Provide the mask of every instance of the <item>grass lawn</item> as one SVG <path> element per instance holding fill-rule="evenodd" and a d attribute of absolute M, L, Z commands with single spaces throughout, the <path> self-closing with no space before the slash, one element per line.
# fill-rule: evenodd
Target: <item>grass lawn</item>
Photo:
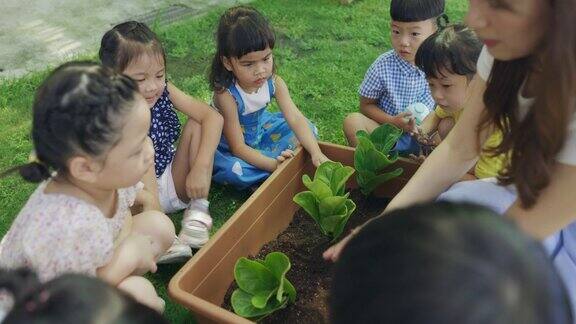
<path fill-rule="evenodd" d="M 357 90 L 368 67 L 383 52 L 390 49 L 389 30 L 388 0 L 356 0 L 351 6 L 340 6 L 338 0 L 257 0 L 251 4 L 267 16 L 275 28 L 278 41 L 274 51 L 278 74 L 287 82 L 293 99 L 303 113 L 317 125 L 322 140 L 343 144 L 345 140 L 341 128 L 341 122 L 347 113 L 359 110 Z M 167 52 L 168 78 L 181 89 L 202 100 L 209 101 L 211 97 L 205 77 L 214 50 L 213 35 L 218 18 L 224 9 L 219 8 L 203 16 L 156 29 L 163 41 Z M 29 137 L 32 101 L 35 90 L 48 72 L 39 72 L 14 80 L 0 80 L 0 170 L 26 162 L 31 148 Z M 4 235 L 35 186 L 24 182 L 17 177 L 0 178 L 0 235 Z M 211 208 L 215 230 L 219 228 L 250 194 L 214 185 L 210 193 Z M 180 266 L 160 266 L 158 273 L 148 276 L 167 300 L 166 316 L 174 323 L 191 323 L 194 317 L 182 307 L 168 300 L 166 289 L 168 282 Z M 461 21 L 467 7 L 467 0 L 447 0 L 447 11 L 452 21 Z M 175 215 L 174 219 L 178 223 L 181 215 Z"/>

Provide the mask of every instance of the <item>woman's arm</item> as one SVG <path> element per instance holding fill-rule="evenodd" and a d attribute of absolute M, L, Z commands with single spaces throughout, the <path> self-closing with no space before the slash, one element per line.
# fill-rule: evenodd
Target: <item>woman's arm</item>
<path fill-rule="evenodd" d="M 535 205 L 529 209 L 522 208 L 519 200 L 505 213 L 516 221 L 521 229 L 539 239 L 544 239 L 565 227 L 574 221 L 576 217 L 576 199 L 574 199 L 574 184 L 576 184 L 576 166 L 558 163 L 554 167 L 551 177 L 551 182 L 540 194 Z"/>
<path fill-rule="evenodd" d="M 224 135 L 233 154 L 243 160 L 261 169 L 272 172 L 277 168 L 278 161 L 262 154 L 258 151 L 248 146 L 245 142 L 238 115 L 236 102 L 232 96 L 226 91 L 220 93 L 216 93 L 214 97 L 215 104 L 220 110 L 224 119 L 223 135 Z"/>
<path fill-rule="evenodd" d="M 487 84 L 476 74 L 468 89 L 467 98 L 464 112 L 449 135 L 425 161 L 405 186 L 393 199 L 388 205 L 383 214 L 394 209 L 406 207 L 413 204 L 432 200 L 454 183 L 458 181 L 476 162 L 482 144 L 488 136 L 488 131 L 482 130 L 479 143 L 476 130 L 484 110 L 483 95 Z M 357 231 L 353 232 L 324 252 L 323 258 L 336 261 L 345 245 Z"/>
<path fill-rule="evenodd" d="M 211 167 L 216 149 L 219 143 L 222 132 L 223 123 L 223 119 L 221 115 L 205 103 L 195 99 L 180 90 L 170 83 L 168 83 L 168 90 L 170 94 L 170 98 L 177 109 L 189 117 L 193 119 L 201 125 L 201 141 L 198 152 L 191 171 L 195 168 L 201 168 L 204 173 L 212 174 Z"/>
<path fill-rule="evenodd" d="M 474 166 L 478 158 L 481 146 L 488 135 L 489 130 L 483 130 L 480 135 L 480 144 L 478 140 L 477 129 L 482 117 L 485 107 L 482 99 L 486 88 L 486 83 L 476 74 L 468 89 L 467 98 L 463 114 L 445 140 L 433 151 L 406 185 L 390 203 L 384 211 L 387 212 L 394 209 L 408 206 L 413 204 L 432 200 L 467 173 L 468 170 Z"/>
<path fill-rule="evenodd" d="M 308 124 L 308 121 L 296 106 L 291 98 L 286 84 L 279 76 L 275 76 L 276 94 L 276 98 L 279 106 L 288 124 L 302 145 L 310 155 L 315 166 L 319 166 L 323 162 L 329 160 L 322 152 L 315 137 Z"/>

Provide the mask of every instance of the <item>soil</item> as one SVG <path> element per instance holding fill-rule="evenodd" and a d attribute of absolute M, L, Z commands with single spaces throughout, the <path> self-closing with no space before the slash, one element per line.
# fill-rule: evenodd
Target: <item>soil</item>
<path fill-rule="evenodd" d="M 288 228 L 274 241 L 267 243 L 254 258 L 263 259 L 270 252 L 279 251 L 285 253 L 291 261 L 291 268 L 287 274 L 287 278 L 295 287 L 297 293 L 296 302 L 283 309 L 279 310 L 262 320 L 261 323 L 328 323 L 328 312 L 327 299 L 331 284 L 332 270 L 333 263 L 323 261 L 322 254 L 331 244 L 331 238 L 324 236 L 315 221 L 301 208 L 295 215 Z M 384 209 L 389 200 L 364 196 L 359 191 L 355 190 L 350 193 L 350 198 L 356 203 L 357 208 L 350 218 L 340 239 L 355 227 L 376 216 Z M 230 302 L 230 296 L 237 286 L 234 281 L 227 292 L 222 307 L 233 312 Z"/>

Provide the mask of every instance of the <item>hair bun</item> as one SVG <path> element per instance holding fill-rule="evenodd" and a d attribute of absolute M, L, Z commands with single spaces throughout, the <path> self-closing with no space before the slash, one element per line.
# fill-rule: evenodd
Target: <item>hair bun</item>
<path fill-rule="evenodd" d="M 449 24 L 450 23 L 448 15 L 444 13 L 436 18 L 436 22 L 439 29 L 443 29 L 447 27 Z"/>
<path fill-rule="evenodd" d="M 51 177 L 49 169 L 46 165 L 40 162 L 30 162 L 30 163 L 23 165 L 19 167 L 19 172 L 23 179 L 29 182 L 38 183 L 47 179 Z"/>

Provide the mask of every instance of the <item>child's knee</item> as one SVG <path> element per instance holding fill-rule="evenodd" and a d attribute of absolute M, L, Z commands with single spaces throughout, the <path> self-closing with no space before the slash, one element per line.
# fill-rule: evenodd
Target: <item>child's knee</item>
<path fill-rule="evenodd" d="M 130 276 L 125 279 L 118 284 L 117 288 L 131 296 L 139 302 L 158 311 L 158 312 L 163 313 L 164 309 L 164 302 L 158 295 L 154 287 L 151 282 L 143 277 L 139 276 Z"/>
<path fill-rule="evenodd" d="M 134 216 L 133 229 L 134 230 L 142 234 L 149 235 L 158 241 L 159 246 L 163 251 L 169 248 L 173 242 L 175 235 L 175 228 L 171 219 L 164 214 L 158 211 L 147 211 Z"/>

